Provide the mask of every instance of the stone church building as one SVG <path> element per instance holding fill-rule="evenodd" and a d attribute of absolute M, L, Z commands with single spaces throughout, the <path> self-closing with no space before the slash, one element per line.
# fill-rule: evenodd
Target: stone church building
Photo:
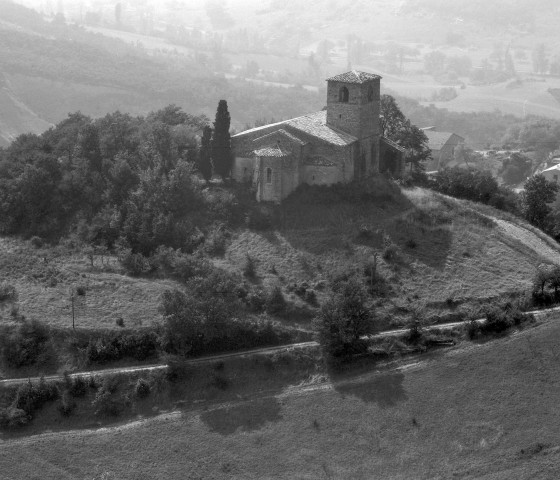
<path fill-rule="evenodd" d="M 394 177 L 399 177 L 404 169 L 404 149 L 381 135 L 379 118 L 380 112 L 380 76 L 363 72 L 351 71 L 327 79 L 327 109 L 280 122 L 244 131 L 232 137 L 234 157 L 232 172 L 233 179 L 240 182 L 253 182 L 257 190 L 257 200 L 280 202 L 303 183 L 311 185 L 330 185 L 341 182 L 345 183 L 376 173 L 389 173 Z"/>

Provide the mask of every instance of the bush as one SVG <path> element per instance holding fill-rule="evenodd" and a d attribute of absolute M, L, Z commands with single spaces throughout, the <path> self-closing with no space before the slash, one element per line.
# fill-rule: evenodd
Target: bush
<path fill-rule="evenodd" d="M 104 387 L 98 388 L 98 390 L 92 404 L 95 410 L 95 415 L 111 416 L 115 417 L 122 414 L 127 405 L 127 401 L 121 397 L 119 397 Z"/>
<path fill-rule="evenodd" d="M 18 296 L 15 286 L 6 282 L 2 282 L 0 285 L 0 302 L 8 302 L 6 301 L 14 302 L 17 300 Z"/>
<path fill-rule="evenodd" d="M 254 290 L 248 295 L 246 300 L 249 306 L 254 312 L 259 313 L 264 311 L 267 299 L 266 293 L 263 289 L 259 287 Z"/>
<path fill-rule="evenodd" d="M 86 287 L 84 286 L 80 286 L 76 287 L 76 294 L 79 296 L 85 296 L 86 294 Z"/>
<path fill-rule="evenodd" d="M 225 390 L 229 388 L 231 383 L 229 379 L 226 378 L 223 374 L 215 373 L 213 375 L 212 385 L 221 390 Z"/>
<path fill-rule="evenodd" d="M 150 265 L 146 257 L 139 253 L 133 253 L 130 249 L 122 251 L 119 256 L 119 261 L 122 266 L 129 275 L 137 276 L 146 273 L 150 270 Z"/>
<path fill-rule="evenodd" d="M 33 417 L 34 412 L 40 408 L 46 403 L 58 399 L 59 393 L 56 384 L 49 382 L 47 383 L 43 377 L 38 384 L 32 384 L 31 380 L 28 383 L 21 385 L 18 389 L 12 406 L 23 411 L 27 414 L 29 418 Z"/>
<path fill-rule="evenodd" d="M 319 305 L 318 304 L 316 293 L 314 290 L 306 290 L 305 294 L 304 299 L 308 304 L 315 307 Z"/>
<path fill-rule="evenodd" d="M 44 243 L 42 238 L 38 236 L 32 236 L 30 240 L 31 245 L 36 248 L 39 248 L 43 247 Z"/>
<path fill-rule="evenodd" d="M 85 379 L 79 375 L 75 377 L 71 377 L 68 386 L 67 385 L 68 393 L 74 397 L 83 397 L 87 393 L 87 389 L 88 385 Z"/>
<path fill-rule="evenodd" d="M 45 352 L 47 344 L 50 339 L 50 332 L 47 326 L 36 320 L 25 321 L 19 325 L 15 331 L 1 339 L 0 340 L 1 353 L 3 362 L 8 366 L 12 368 L 20 368 L 20 367 L 34 364 Z"/>
<path fill-rule="evenodd" d="M 9 428 L 20 427 L 25 425 L 29 422 L 30 418 L 24 410 L 11 406 L 6 408 L 0 409 L 0 428 Z"/>
<path fill-rule="evenodd" d="M 387 261 L 395 261 L 398 257 L 398 248 L 395 244 L 391 243 L 384 247 L 382 255 L 383 259 Z"/>
<path fill-rule="evenodd" d="M 272 314 L 280 314 L 286 312 L 286 302 L 281 289 L 280 286 L 276 285 L 272 289 L 267 296 L 265 307 L 267 313 Z"/>
<path fill-rule="evenodd" d="M 507 330 L 513 326 L 513 320 L 507 311 L 497 306 L 490 308 L 486 310 L 486 320 L 481 326 L 481 333 L 501 333 Z"/>
<path fill-rule="evenodd" d="M 72 413 L 76 406 L 76 403 L 70 393 L 66 391 L 62 395 L 59 403 L 57 407 L 58 411 L 64 416 L 68 416 Z"/>
<path fill-rule="evenodd" d="M 145 398 L 150 395 L 151 389 L 150 385 L 147 380 L 141 378 L 139 379 L 138 379 L 135 385 L 134 390 L 136 397 L 141 398 Z"/>
<path fill-rule="evenodd" d="M 122 328 L 123 326 L 124 328 L 124 319 L 122 317 L 118 317 L 115 321 L 116 325 Z"/>
<path fill-rule="evenodd" d="M 254 279 L 256 276 L 256 262 L 254 258 L 248 254 L 247 253 L 245 263 L 243 269 L 243 273 L 246 277 L 250 279 Z"/>
<path fill-rule="evenodd" d="M 90 339 L 85 350 L 86 356 L 88 363 L 97 363 L 101 364 L 126 358 L 133 358 L 140 361 L 145 360 L 155 355 L 159 347 L 159 341 L 156 333 L 152 331 L 147 332 L 131 333 L 118 333 L 103 337 Z"/>
<path fill-rule="evenodd" d="M 218 256 L 222 256 L 225 254 L 228 237 L 228 233 L 222 225 L 217 225 L 212 228 L 208 234 L 205 240 L 204 247 L 205 252 L 211 255 Z"/>

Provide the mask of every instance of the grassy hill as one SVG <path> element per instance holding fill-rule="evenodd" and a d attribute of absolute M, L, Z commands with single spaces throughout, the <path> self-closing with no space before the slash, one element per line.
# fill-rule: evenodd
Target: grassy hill
<path fill-rule="evenodd" d="M 263 230 L 240 228 L 233 231 L 224 255 L 211 259 L 217 267 L 243 275 L 248 256 L 254 261 L 256 272 L 254 286 L 268 288 L 279 285 L 287 299 L 308 313 L 279 319 L 288 325 L 309 329 L 313 308 L 302 300 L 302 291 L 313 290 L 320 304 L 328 297 L 328 282 L 338 275 L 356 272 L 366 280 L 364 271 L 377 253 L 377 272 L 379 279 L 375 286 L 376 305 L 382 328 L 406 324 L 414 311 L 420 307 L 429 322 L 454 318 L 460 314 L 475 314 L 481 305 L 498 298 L 528 291 L 537 264 L 558 261 L 560 248 L 553 240 L 521 220 L 492 208 L 443 196 L 427 189 L 402 189 L 380 180 L 374 187 L 374 197 L 366 200 L 349 196 L 350 189 L 309 188 L 299 191 L 273 212 L 273 227 Z M 153 278 L 135 278 L 127 276 L 115 256 L 94 257 L 94 266 L 85 254 L 63 246 L 34 248 L 30 243 L 3 237 L 0 241 L 0 259 L 4 280 L 15 285 L 19 293 L 19 313 L 61 327 L 69 327 L 71 319 L 69 292 L 72 287 L 83 286 L 87 292 L 77 307 L 77 324 L 85 329 L 116 328 L 115 320 L 121 316 L 127 325 L 148 325 L 161 318 L 157 310 L 160 295 L 165 289 L 178 285 L 175 281 Z M 11 305 L 4 305 L 1 310 L 2 322 L 12 322 Z"/>
<path fill-rule="evenodd" d="M 147 420 L 140 415 L 134 423 L 98 428 L 94 423 L 88 429 L 65 430 L 54 424 L 39 425 L 38 436 L 0 436 L 0 468 L 6 478 L 54 479 L 59 478 L 179 479 L 188 478 L 310 478 L 401 479 L 454 478 L 515 479 L 555 478 L 560 444 L 557 399 L 560 392 L 560 363 L 557 351 L 560 329 L 555 317 L 541 325 L 492 342 L 472 344 L 387 365 L 331 376 L 320 367 L 307 369 L 308 377 L 289 379 L 267 374 L 257 379 L 245 369 L 228 364 L 219 373 L 232 383 L 226 391 L 212 390 L 212 396 L 199 400 L 189 388 L 179 406 Z M 195 374 L 191 383 L 200 381 Z M 206 376 L 216 375 L 209 369 Z"/>

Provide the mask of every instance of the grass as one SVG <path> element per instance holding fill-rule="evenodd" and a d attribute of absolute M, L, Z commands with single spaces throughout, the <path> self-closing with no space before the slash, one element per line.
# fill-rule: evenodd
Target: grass
<path fill-rule="evenodd" d="M 560 326 L 554 320 L 510 337 L 433 353 L 373 370 L 370 365 L 330 377 L 310 365 L 296 378 L 279 381 L 269 373 L 281 364 L 262 362 L 259 369 L 225 365 L 219 374 L 233 381 L 227 389 L 213 388 L 211 397 L 201 402 L 197 390 L 203 376 L 207 385 L 213 381 L 211 370 L 194 373 L 194 388 L 185 390 L 183 400 L 175 399 L 175 407 L 154 417 L 140 407 L 136 420 L 123 426 L 117 419 L 112 428 L 98 428 L 97 423 L 72 425 L 77 415 L 62 418 L 55 408 L 34 420 L 37 436 L 2 436 L 0 469 L 7 478 L 54 479 L 63 475 L 80 478 L 158 479 L 201 478 L 364 478 L 487 478 L 493 480 L 508 478 L 554 478 L 559 460 L 560 420 L 556 406 L 560 388 L 560 358 L 556 349 L 560 336 Z M 60 423 L 46 423 L 50 415 L 61 418 Z"/>
<path fill-rule="evenodd" d="M 332 203 L 308 202 L 310 196 L 295 197 L 284 204 L 277 229 L 263 232 L 244 230 L 235 232 L 220 266 L 237 272 L 249 253 L 255 261 L 257 278 L 265 285 L 275 285 L 279 280 L 285 290 L 290 285 L 305 282 L 311 285 L 326 281 L 338 272 L 363 270 L 374 255 L 378 254 L 378 272 L 393 292 L 378 300 L 377 310 L 379 315 L 387 319 L 382 327 L 405 325 L 410 319 L 412 309 L 421 305 L 427 317 L 436 319 L 474 308 L 500 297 L 528 290 L 537 264 L 554 260 L 560 251 L 554 241 L 516 217 L 489 207 L 448 197 L 416 187 L 368 202 L 341 201 Z M 383 252 L 389 242 L 399 253 L 392 259 L 383 259 Z M 328 289 L 316 292 L 318 302 L 323 303 L 329 294 Z M 309 324 L 304 321 L 299 325 L 305 329 Z"/>

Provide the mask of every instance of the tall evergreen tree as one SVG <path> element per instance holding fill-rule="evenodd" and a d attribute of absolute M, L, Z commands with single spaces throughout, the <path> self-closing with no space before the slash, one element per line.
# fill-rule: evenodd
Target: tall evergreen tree
<path fill-rule="evenodd" d="M 207 126 L 203 128 L 203 133 L 201 141 L 201 146 L 199 152 L 197 165 L 200 172 L 203 177 L 207 182 L 211 179 L 212 175 L 211 150 L 211 141 L 212 131 L 211 127 Z"/>
<path fill-rule="evenodd" d="M 215 173 L 225 178 L 229 176 L 231 171 L 232 161 L 231 140 L 229 131 L 230 127 L 230 115 L 228 111 L 226 100 L 220 100 L 217 110 L 214 125 L 214 130 L 211 143 L 212 160 Z"/>

